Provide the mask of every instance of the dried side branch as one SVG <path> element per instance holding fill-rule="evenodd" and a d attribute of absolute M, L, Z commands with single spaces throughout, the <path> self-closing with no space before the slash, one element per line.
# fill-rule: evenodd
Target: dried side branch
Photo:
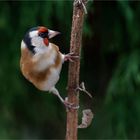
<path fill-rule="evenodd" d="M 84 82 L 83 82 L 79 85 L 81 86 L 76 89 L 85 93 L 91 98 L 92 98 L 92 95 L 86 90 Z"/>
<path fill-rule="evenodd" d="M 83 110 L 83 112 L 82 123 L 77 127 L 80 128 L 87 128 L 91 123 L 94 116 L 94 115 L 90 109 L 87 109 Z"/>

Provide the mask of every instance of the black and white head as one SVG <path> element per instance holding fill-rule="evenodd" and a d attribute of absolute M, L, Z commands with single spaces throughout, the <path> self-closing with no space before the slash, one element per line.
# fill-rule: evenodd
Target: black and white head
<path fill-rule="evenodd" d="M 46 27 L 41 26 L 37 26 L 39 27 L 35 27 L 30 29 L 29 30 L 25 35 L 23 39 L 23 41 L 26 45 L 29 50 L 34 54 L 37 52 L 34 50 L 42 48 L 49 46 L 49 39 L 50 39 L 59 34 L 59 32 L 51 30 Z"/>

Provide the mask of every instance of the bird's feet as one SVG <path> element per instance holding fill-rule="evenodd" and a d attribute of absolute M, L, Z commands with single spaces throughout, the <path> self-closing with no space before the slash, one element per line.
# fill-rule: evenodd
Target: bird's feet
<path fill-rule="evenodd" d="M 72 103 L 68 102 L 68 98 L 66 96 L 64 103 L 63 101 L 64 104 L 67 109 L 71 109 L 75 110 L 79 109 L 79 106 L 75 106 L 74 103 Z"/>
<path fill-rule="evenodd" d="M 70 103 L 69 104 L 68 99 L 66 96 L 65 100 L 61 97 L 58 91 L 55 87 L 52 87 L 50 91 L 51 92 L 58 97 L 61 102 L 65 105 L 66 109 L 76 110 L 80 107 L 75 105 L 73 104 L 75 103 Z"/>
<path fill-rule="evenodd" d="M 74 60 L 79 58 L 79 56 L 75 56 L 73 52 L 71 53 L 69 53 L 64 56 L 64 61 L 68 61 L 69 59 L 70 62 L 74 62 Z"/>

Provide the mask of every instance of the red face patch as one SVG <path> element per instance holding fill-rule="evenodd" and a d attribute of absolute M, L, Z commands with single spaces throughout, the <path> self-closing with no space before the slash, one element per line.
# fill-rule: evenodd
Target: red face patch
<path fill-rule="evenodd" d="M 47 47 L 49 45 L 48 34 L 48 29 L 45 27 L 41 26 L 40 28 L 39 26 L 38 32 L 39 36 L 43 38 L 44 43 Z"/>
<path fill-rule="evenodd" d="M 43 40 L 45 45 L 48 46 L 49 44 L 49 42 L 47 38 L 44 38 Z"/>
<path fill-rule="evenodd" d="M 45 27 L 41 26 L 39 29 L 39 33 L 49 32 L 47 31 L 49 30 Z"/>

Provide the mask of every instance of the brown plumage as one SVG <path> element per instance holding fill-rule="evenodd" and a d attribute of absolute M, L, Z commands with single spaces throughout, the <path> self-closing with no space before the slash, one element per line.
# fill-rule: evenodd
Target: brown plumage
<path fill-rule="evenodd" d="M 35 27 L 30 29 L 25 35 L 22 41 L 21 46 L 21 56 L 20 63 L 21 71 L 25 78 L 29 81 L 36 87 L 41 90 L 46 91 L 48 91 L 56 95 L 66 107 L 71 107 L 71 104 L 63 100 L 58 91 L 55 87 L 55 85 L 59 79 L 59 76 L 63 62 L 67 60 L 73 61 L 71 60 L 76 57 L 71 55 L 73 55 L 73 53 L 70 53 L 65 55 L 60 52 L 58 46 L 57 46 L 54 44 L 49 42 L 49 39 L 52 38 L 58 34 L 59 34 L 59 32 L 51 30 L 45 27 L 39 26 L 40 27 Z"/>
<path fill-rule="evenodd" d="M 54 68 L 55 69 L 59 68 L 60 66 L 61 68 L 62 62 L 62 57 L 60 51 L 59 53 L 59 48 L 55 44 L 51 43 L 52 49 L 49 54 L 50 55 L 46 54 L 42 55 L 40 59 L 46 59 L 47 62 L 47 58 L 49 58 L 51 54 L 51 53 L 56 52 L 53 54 L 56 54 L 55 58 L 54 63 L 45 69 L 41 71 L 36 70 L 36 66 L 39 61 L 35 62 L 34 61 L 33 56 L 34 58 L 34 54 L 31 53 L 27 48 L 23 48 L 21 52 L 21 56 L 20 63 L 21 70 L 26 79 L 27 79 L 35 85 L 38 89 L 43 90 L 42 87 L 43 83 L 48 80 L 48 77 L 51 73 L 50 69 Z"/>

